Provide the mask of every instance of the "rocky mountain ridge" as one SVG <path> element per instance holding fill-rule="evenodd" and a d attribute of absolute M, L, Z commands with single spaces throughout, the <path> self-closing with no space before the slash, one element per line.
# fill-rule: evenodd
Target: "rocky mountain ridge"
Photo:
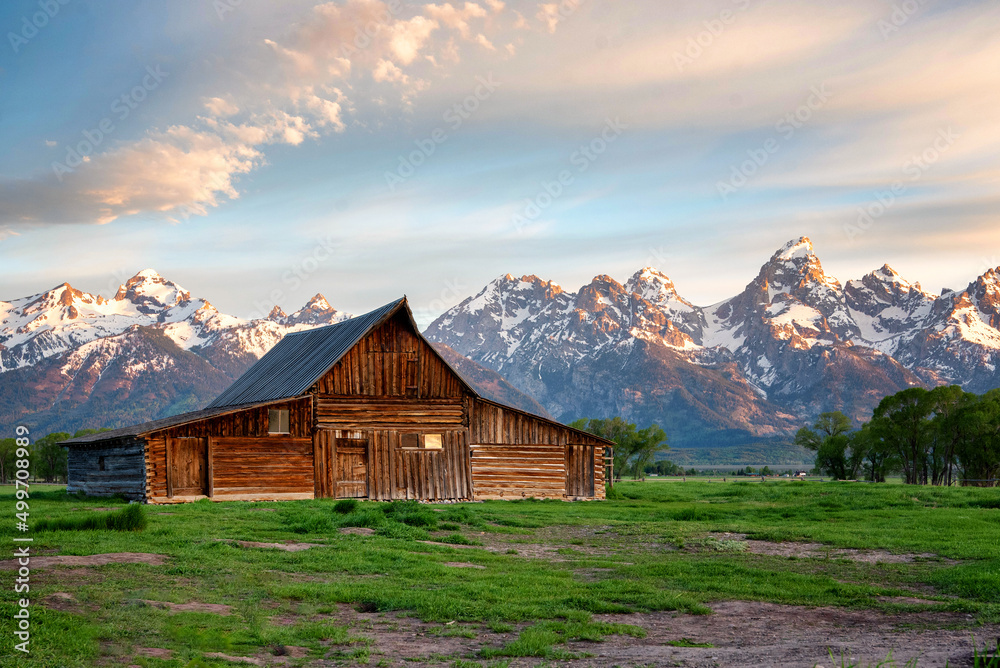
<path fill-rule="evenodd" d="M 1000 385 L 997 363 L 1000 358 L 1000 273 L 990 269 L 963 290 L 934 295 L 903 279 L 887 265 L 845 285 L 826 274 L 809 238 L 791 240 L 775 252 L 741 293 L 718 304 L 700 308 L 682 297 L 667 275 L 651 266 L 638 271 L 623 284 L 603 274 L 573 293 L 535 276 L 501 276 L 433 322 L 425 334 L 501 374 L 560 418 L 617 414 L 642 422 L 677 423 L 686 440 L 717 440 L 713 432 L 735 430 L 748 439 L 785 435 L 824 410 L 842 410 L 860 421 L 883 396 L 910 386 L 955 383 L 977 392 Z M 600 379 L 599 387 L 590 387 L 587 376 Z"/>

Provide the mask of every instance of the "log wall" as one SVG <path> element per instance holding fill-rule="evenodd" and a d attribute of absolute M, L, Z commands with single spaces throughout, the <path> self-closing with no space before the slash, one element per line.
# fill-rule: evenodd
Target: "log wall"
<path fill-rule="evenodd" d="M 211 481 L 213 499 L 221 500 L 310 499 L 314 495 L 313 442 L 308 438 L 273 437 L 267 438 L 209 438 L 209 446 L 213 476 Z"/>
<path fill-rule="evenodd" d="M 472 478 L 476 499 L 492 499 L 529 497 L 544 498 L 605 498 L 603 442 L 589 435 L 511 408 L 480 399 L 471 399 L 470 404 L 469 429 L 472 446 Z"/>
<path fill-rule="evenodd" d="M 145 477 L 144 448 L 141 439 L 118 445 L 102 445 L 91 447 L 68 447 L 68 478 L 67 493 L 81 492 L 91 496 L 110 496 L 121 494 L 131 500 L 145 500 Z M 101 470 L 101 460 L 103 456 L 104 470 Z"/>
<path fill-rule="evenodd" d="M 282 403 L 255 407 L 146 434 L 146 496 L 150 502 L 163 503 L 221 495 L 228 500 L 251 499 L 313 498 L 312 404 L 310 397 Z M 177 496 L 168 487 L 168 456 L 167 439 L 183 439 L 188 438 L 208 438 L 208 489 L 206 494 Z M 289 434 L 268 434 L 268 413 L 270 409 L 289 409 Z M 284 461 L 309 468 L 292 477 Z M 249 466 L 239 467 L 234 460 L 245 454 Z M 243 471 L 249 476 L 245 482 L 234 477 L 233 471 Z M 216 471 L 216 462 L 221 455 L 222 471 Z M 300 458 L 303 447 L 308 455 L 306 459 Z M 301 485 L 304 478 L 309 478 L 308 486 Z M 275 488 L 266 487 L 272 480 Z"/>
<path fill-rule="evenodd" d="M 471 472 L 476 500 L 524 498 L 529 497 L 562 499 L 566 497 L 566 458 L 564 446 L 547 444 L 521 445 L 494 444 L 490 445 L 477 444 L 471 447 Z"/>

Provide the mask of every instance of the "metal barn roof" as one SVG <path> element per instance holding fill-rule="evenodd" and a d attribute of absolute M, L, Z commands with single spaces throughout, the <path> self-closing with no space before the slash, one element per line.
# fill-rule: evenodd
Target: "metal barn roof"
<path fill-rule="evenodd" d="M 369 332 L 394 314 L 405 302 L 405 297 L 373 311 L 336 324 L 287 335 L 207 407 L 214 408 L 264 402 L 302 395 Z"/>

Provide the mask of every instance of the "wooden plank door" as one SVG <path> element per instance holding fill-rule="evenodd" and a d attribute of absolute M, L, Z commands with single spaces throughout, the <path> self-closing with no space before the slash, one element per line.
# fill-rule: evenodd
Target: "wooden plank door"
<path fill-rule="evenodd" d="M 168 465 L 167 469 L 168 496 L 191 496 L 208 495 L 209 491 L 208 458 L 208 438 L 173 438 L 166 440 Z"/>
<path fill-rule="evenodd" d="M 331 498 L 335 496 L 334 481 L 335 464 L 334 455 L 335 434 L 333 430 L 321 429 L 314 433 L 314 470 L 315 480 L 314 497 L 319 498 Z"/>
<path fill-rule="evenodd" d="M 365 439 L 348 439 L 338 438 L 335 442 L 336 446 L 335 459 L 336 498 L 368 498 L 368 461 L 369 441 Z"/>
<path fill-rule="evenodd" d="M 567 445 L 566 450 L 566 484 L 567 496 L 574 497 L 595 497 L 594 483 L 595 479 L 594 448 L 581 445 Z"/>

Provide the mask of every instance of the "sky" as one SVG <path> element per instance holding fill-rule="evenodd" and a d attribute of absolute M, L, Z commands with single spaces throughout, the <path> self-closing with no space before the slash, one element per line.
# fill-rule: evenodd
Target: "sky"
<path fill-rule="evenodd" d="M 601 273 L 623 282 L 644 265 L 663 270 L 688 300 L 705 306 L 738 294 L 775 250 L 791 238 L 810 236 L 827 272 L 845 282 L 886 264 L 931 292 L 964 286 L 1000 260 L 1000 5 L 994 0 L 698 0 L 487 0 L 429 3 L 394 0 L 197 0 L 92 2 L 87 0 L 5 0 L 0 15 L 0 300 L 21 297 L 64 283 L 106 296 L 137 271 L 150 267 L 233 316 L 255 317 L 277 304 L 290 313 L 320 292 L 338 309 L 360 314 L 406 293 L 422 325 L 501 274 L 534 274 L 574 291 Z"/>

